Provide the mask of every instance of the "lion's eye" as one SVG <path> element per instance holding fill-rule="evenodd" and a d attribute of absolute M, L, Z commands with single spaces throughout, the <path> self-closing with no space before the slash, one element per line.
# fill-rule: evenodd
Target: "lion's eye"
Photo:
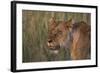
<path fill-rule="evenodd" d="M 67 26 L 67 28 L 71 28 L 73 26 Z"/>
<path fill-rule="evenodd" d="M 69 26 L 66 27 L 69 28 Z"/>

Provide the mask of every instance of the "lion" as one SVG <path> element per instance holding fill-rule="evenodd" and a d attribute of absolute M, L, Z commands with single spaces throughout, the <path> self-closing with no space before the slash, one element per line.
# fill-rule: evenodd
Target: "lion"
<path fill-rule="evenodd" d="M 74 23 L 72 19 L 71 19 L 67 21 L 56 21 L 55 17 L 52 17 L 49 22 L 48 29 L 48 39 L 47 44 L 49 49 L 53 51 L 57 54 L 59 50 L 59 48 L 63 47 L 67 49 L 69 48 L 70 50 L 71 59 L 74 60 L 90 59 L 91 53 L 90 54 L 91 49 L 90 51 L 91 47 L 91 26 L 87 24 L 87 23 L 83 21 L 77 22 Z"/>

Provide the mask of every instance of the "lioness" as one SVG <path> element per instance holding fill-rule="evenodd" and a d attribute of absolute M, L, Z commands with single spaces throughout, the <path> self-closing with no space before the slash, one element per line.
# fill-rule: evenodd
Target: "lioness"
<path fill-rule="evenodd" d="M 61 47 L 65 47 L 67 50 L 67 48 L 71 49 L 70 53 L 71 55 L 71 59 L 76 60 L 89 59 L 90 57 L 91 41 L 91 29 L 90 25 L 87 24 L 83 21 L 75 23 L 74 24 L 72 19 L 71 19 L 67 21 L 56 21 L 54 17 L 50 19 L 48 31 L 48 39 L 47 44 L 49 48 L 50 49 L 54 51 L 56 51 Z"/>

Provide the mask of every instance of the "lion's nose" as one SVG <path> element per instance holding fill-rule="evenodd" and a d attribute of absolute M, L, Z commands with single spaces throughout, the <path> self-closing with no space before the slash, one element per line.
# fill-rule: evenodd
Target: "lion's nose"
<path fill-rule="evenodd" d="M 53 41 L 50 39 L 49 38 L 47 44 L 49 47 L 53 46 L 53 42 L 52 44 Z"/>
<path fill-rule="evenodd" d="M 51 43 L 53 41 L 50 39 L 49 38 L 48 43 Z"/>

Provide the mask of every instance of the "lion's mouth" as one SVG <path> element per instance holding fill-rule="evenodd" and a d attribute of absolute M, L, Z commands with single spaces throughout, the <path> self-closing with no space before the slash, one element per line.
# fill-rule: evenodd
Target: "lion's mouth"
<path fill-rule="evenodd" d="M 58 54 L 59 52 L 59 50 L 60 46 L 50 46 L 49 49 L 51 53 Z"/>
<path fill-rule="evenodd" d="M 50 48 L 49 46 L 50 50 L 59 50 L 60 46 L 50 46 Z"/>
<path fill-rule="evenodd" d="M 59 53 L 59 51 L 60 45 L 58 45 L 53 42 L 54 43 L 49 42 L 47 43 L 48 47 L 48 48 L 50 52 L 55 54 Z"/>

